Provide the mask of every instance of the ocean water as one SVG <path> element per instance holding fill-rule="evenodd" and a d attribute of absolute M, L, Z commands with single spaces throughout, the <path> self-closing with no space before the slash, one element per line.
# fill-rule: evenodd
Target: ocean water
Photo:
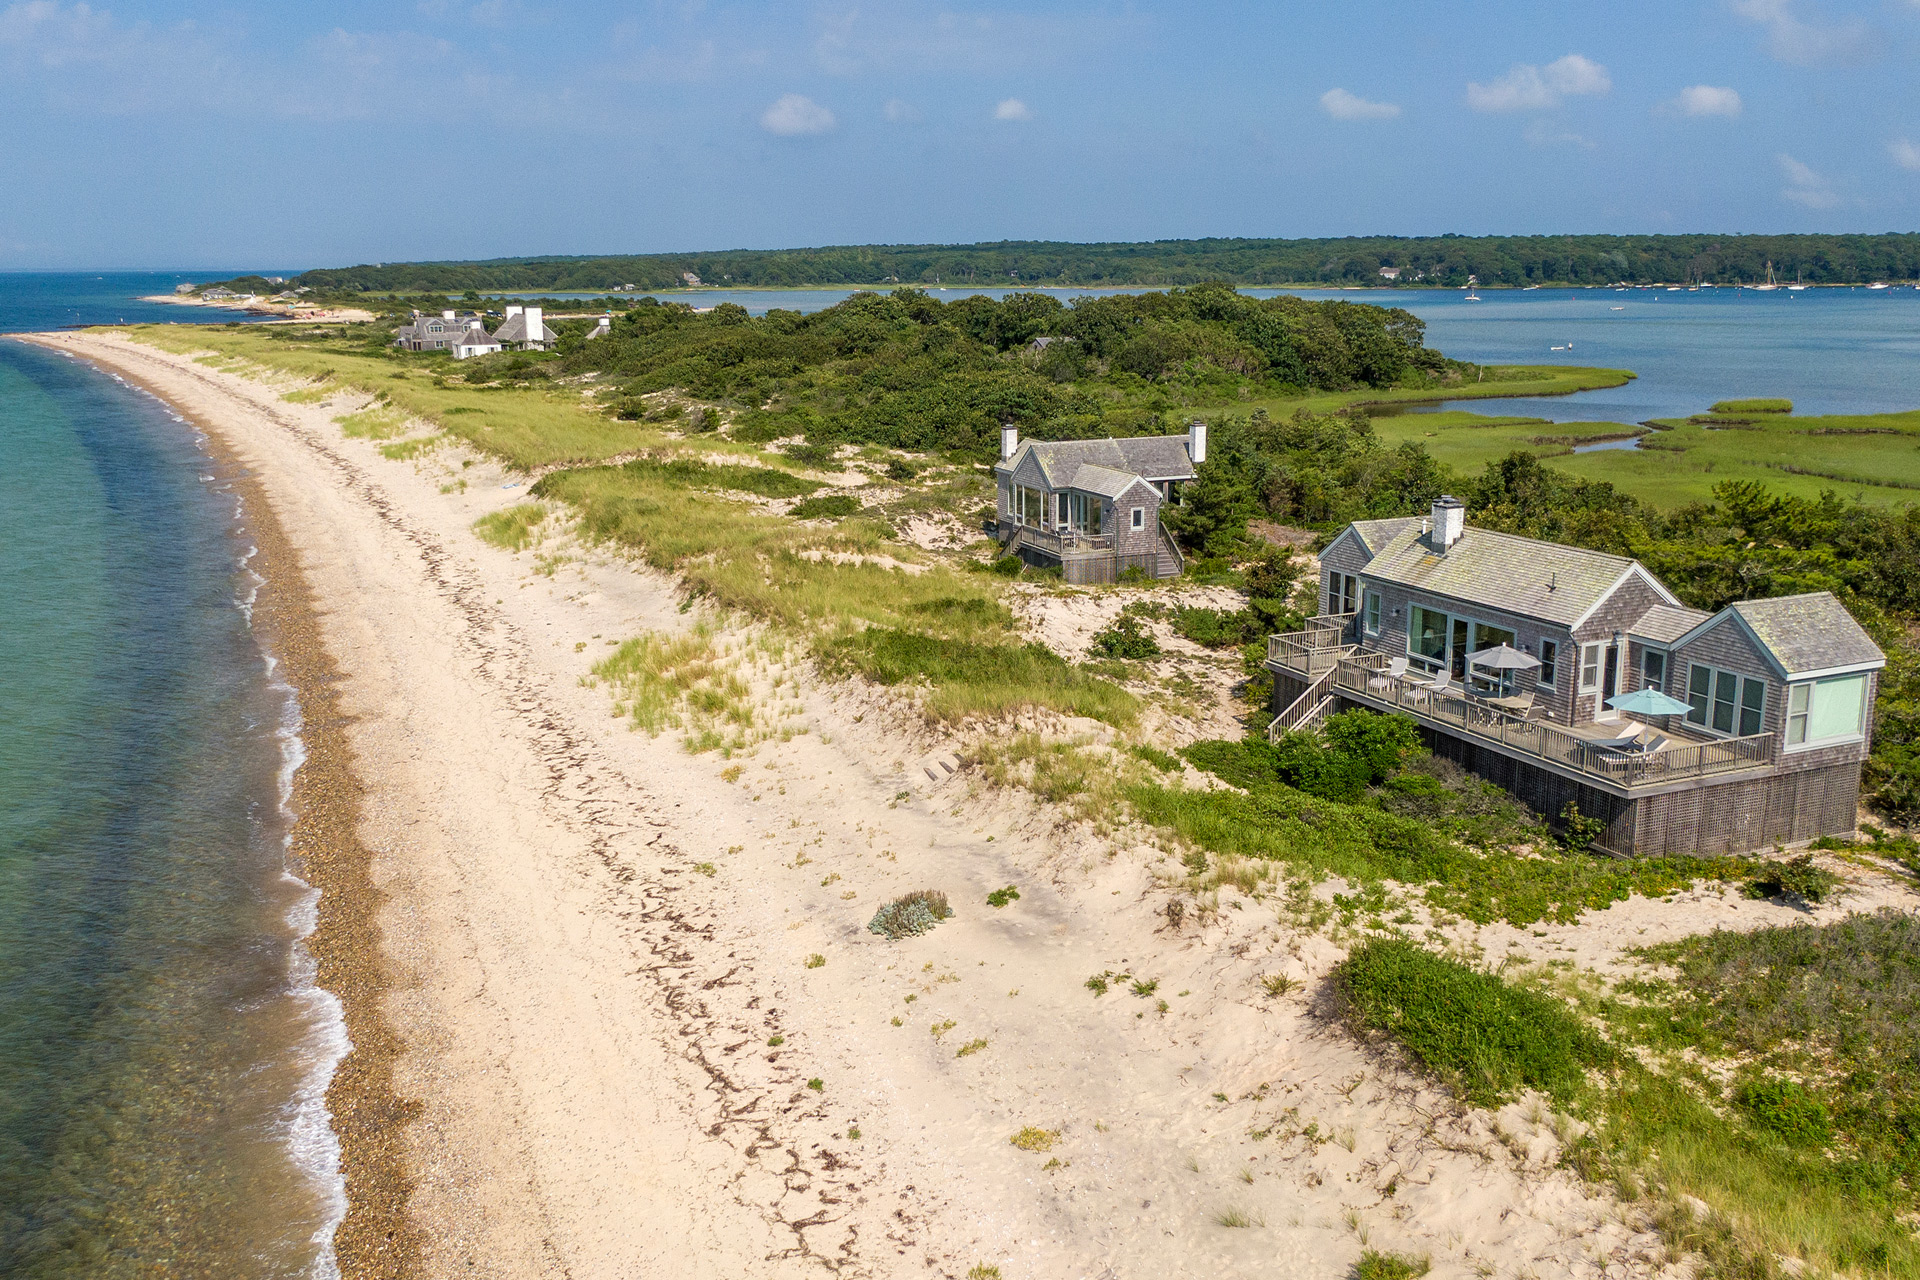
<path fill-rule="evenodd" d="M 288 794 L 301 757 L 299 705 L 251 626 L 253 547 L 232 475 L 213 461 L 194 430 L 153 397 L 65 356 L 0 340 L 0 777 L 0 1276 L 326 1276 L 334 1273 L 330 1240 L 345 1203 L 323 1091 L 346 1045 L 337 1002 L 317 988 L 301 939 L 311 930 L 316 894 L 287 870 Z M 10 328 L 151 318 L 128 295 L 153 290 L 149 277 L 0 277 L 0 311 Z"/>
<path fill-rule="evenodd" d="M 1703 412 L 1719 399 L 1779 395 L 1796 401 L 1796 412 L 1826 414 L 1874 413 L 1920 408 L 1920 289 L 1902 287 L 1884 290 L 1826 289 L 1764 293 L 1727 288 L 1675 292 L 1647 289 L 1486 290 L 1472 303 L 1458 290 L 1388 290 L 1342 291 L 1242 289 L 1248 296 L 1292 295 L 1405 308 L 1427 323 L 1427 344 L 1454 358 L 1481 363 L 1599 366 L 1632 370 L 1639 376 L 1625 387 L 1570 396 L 1469 402 L 1445 406 L 1566 421 L 1638 422 Z M 847 289 L 685 291 L 660 296 L 701 308 L 732 301 L 757 315 L 776 307 L 809 312 L 835 305 L 855 291 Z M 973 294 L 1002 297 L 1014 289 L 953 287 L 932 294 L 948 302 Z M 1061 301 L 1131 290 L 1049 289 Z"/>

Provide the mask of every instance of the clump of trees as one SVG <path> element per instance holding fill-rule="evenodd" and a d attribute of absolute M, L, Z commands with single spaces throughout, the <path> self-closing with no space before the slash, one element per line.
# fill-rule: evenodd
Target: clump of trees
<path fill-rule="evenodd" d="M 1424 345 L 1424 323 L 1403 310 L 1292 298 L 1253 299 L 1223 285 L 1083 299 L 1069 305 L 1037 292 L 942 302 L 920 290 L 860 294 L 812 315 L 777 309 L 757 318 L 731 302 L 704 312 L 645 299 L 614 320 L 610 335 L 591 342 L 566 341 L 544 359 L 505 355 L 473 361 L 464 373 L 476 381 L 595 371 L 615 382 L 625 403 L 668 387 L 740 410 L 732 434 L 751 441 L 803 436 L 814 443 L 868 443 L 950 453 L 981 460 L 994 456 L 1000 423 L 1011 420 L 1039 438 L 1156 434 L 1188 408 L 1236 403 L 1242 390 L 1271 395 L 1326 389 L 1440 385 L 1460 369 Z"/>

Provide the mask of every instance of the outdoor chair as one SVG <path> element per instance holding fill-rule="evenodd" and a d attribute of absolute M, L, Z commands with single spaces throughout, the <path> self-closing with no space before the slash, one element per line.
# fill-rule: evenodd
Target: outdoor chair
<path fill-rule="evenodd" d="M 1641 734 L 1645 731 L 1642 726 L 1634 725 L 1630 733 L 1612 739 L 1600 740 L 1588 740 L 1588 745 L 1597 749 L 1615 752 L 1631 752 L 1638 746 Z"/>
<path fill-rule="evenodd" d="M 1367 686 L 1370 690 L 1387 691 L 1392 690 L 1402 682 L 1409 665 L 1408 659 L 1401 657 L 1391 659 L 1385 672 L 1374 676 L 1367 681 Z"/>

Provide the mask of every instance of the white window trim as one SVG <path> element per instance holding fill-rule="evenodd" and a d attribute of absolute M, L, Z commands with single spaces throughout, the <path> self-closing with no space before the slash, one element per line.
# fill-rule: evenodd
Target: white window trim
<path fill-rule="evenodd" d="M 1546 669 L 1545 647 L 1552 646 L 1554 652 L 1552 676 L 1545 678 L 1536 675 L 1536 688 L 1542 690 L 1556 690 L 1559 673 L 1562 667 L 1559 641 L 1549 638 L 1543 638 L 1537 644 L 1541 651 L 1538 655 L 1542 663 L 1541 672 Z"/>
<path fill-rule="evenodd" d="M 1647 676 L 1647 661 L 1649 657 L 1657 655 L 1662 659 L 1662 674 L 1659 690 L 1664 693 L 1671 684 L 1673 679 L 1672 657 L 1668 650 L 1652 646 L 1643 646 L 1640 673 L 1640 688 L 1648 687 Z"/>
<path fill-rule="evenodd" d="M 1137 531 L 1145 529 L 1144 521 L 1145 507 L 1136 506 L 1131 509 L 1131 528 Z"/>
<path fill-rule="evenodd" d="M 1709 672 L 1707 701 L 1704 721 L 1693 721 L 1690 713 L 1680 713 L 1682 722 L 1692 728 L 1716 737 L 1730 739 L 1765 734 L 1766 712 L 1773 682 L 1762 676 L 1756 676 L 1729 668 L 1723 668 L 1688 660 L 1688 701 L 1691 702 L 1694 690 L 1693 671 L 1696 666 Z M 1731 730 L 1718 730 L 1712 723 L 1715 688 L 1720 674 L 1732 675 L 1736 681 L 1733 704 L 1734 720 Z M 1740 719 L 1745 706 L 1746 683 L 1759 683 L 1763 690 L 1760 708 L 1760 724 L 1753 735 L 1740 733 Z M 1781 735 L 1785 739 L 1784 716 Z M 1833 742 L 1823 739 L 1823 745 Z"/>
<path fill-rule="evenodd" d="M 1599 692 L 1604 678 L 1605 660 L 1604 645 L 1599 643 L 1577 644 L 1577 659 L 1578 665 L 1576 673 L 1577 691 L 1582 694 Z M 1589 668 L 1588 653 L 1593 655 L 1591 666 L 1593 675 L 1590 683 L 1587 675 Z"/>
<path fill-rule="evenodd" d="M 1865 726 L 1871 714 L 1872 697 L 1863 697 L 1859 731 L 1849 735 L 1811 740 L 1796 744 L 1789 741 L 1792 695 L 1794 690 L 1804 688 L 1809 690 L 1809 707 L 1806 716 L 1811 717 L 1811 691 L 1814 686 L 1828 679 L 1842 679 L 1854 676 L 1866 676 L 1872 669 L 1864 669 L 1821 678 L 1796 680 L 1786 687 L 1780 734 L 1783 754 L 1795 754 L 1840 746 L 1855 745 L 1867 741 Z"/>
<path fill-rule="evenodd" d="M 1377 637 L 1380 633 L 1382 618 L 1384 611 L 1382 599 L 1378 590 L 1365 589 L 1362 593 L 1362 612 L 1363 628 L 1368 635 Z"/>

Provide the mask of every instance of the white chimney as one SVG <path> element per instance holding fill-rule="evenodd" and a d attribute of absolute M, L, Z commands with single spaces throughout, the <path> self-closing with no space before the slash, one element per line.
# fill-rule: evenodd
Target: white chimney
<path fill-rule="evenodd" d="M 1203 420 L 1195 419 L 1190 423 L 1189 436 L 1189 450 L 1192 463 L 1196 468 L 1205 461 L 1207 446 L 1207 425 Z"/>
<path fill-rule="evenodd" d="M 509 319 L 521 313 L 523 309 L 520 305 L 508 305 L 505 309 L 504 316 Z"/>
<path fill-rule="evenodd" d="M 456 312 L 453 310 L 444 310 L 442 313 L 442 318 L 446 320 L 452 320 L 456 318 Z"/>
<path fill-rule="evenodd" d="M 1430 540 L 1435 549 L 1442 551 L 1449 549 L 1462 535 L 1464 528 L 1464 505 L 1457 499 L 1447 494 L 1433 500 L 1431 508 L 1431 527 Z"/>
<path fill-rule="evenodd" d="M 1005 422 L 1001 429 L 1001 457 L 1003 461 L 1011 459 L 1018 445 L 1019 435 L 1017 425 L 1012 422 Z"/>
<path fill-rule="evenodd" d="M 525 318 L 528 341 L 541 341 L 543 337 L 543 307 L 529 306 L 525 308 Z"/>

